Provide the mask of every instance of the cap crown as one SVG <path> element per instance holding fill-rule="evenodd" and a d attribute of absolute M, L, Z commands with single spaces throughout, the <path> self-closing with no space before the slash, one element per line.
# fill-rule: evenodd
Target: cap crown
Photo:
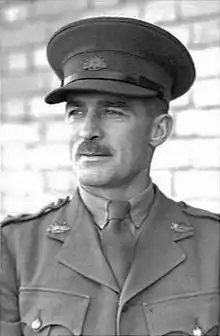
<path fill-rule="evenodd" d="M 101 70 L 96 67 L 106 68 L 105 66 L 113 71 L 120 71 L 123 67 L 127 71 L 138 74 L 144 73 L 147 78 L 152 79 L 157 83 L 169 88 L 171 100 L 183 94 L 189 89 L 193 82 L 195 77 L 195 68 L 191 57 L 189 53 L 182 43 L 167 31 L 152 24 L 132 18 L 114 17 L 100 17 L 86 19 L 71 23 L 57 31 L 48 43 L 47 54 L 50 65 L 61 80 L 78 71 L 81 69 L 86 70 Z M 152 75 L 148 68 L 157 68 L 155 73 Z M 89 56 L 93 56 L 93 63 Z M 109 62 L 105 62 L 107 56 Z M 97 61 L 95 66 L 95 56 Z"/>

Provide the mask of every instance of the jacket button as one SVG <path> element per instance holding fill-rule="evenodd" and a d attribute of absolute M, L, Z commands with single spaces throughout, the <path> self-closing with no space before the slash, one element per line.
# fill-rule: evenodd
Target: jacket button
<path fill-rule="evenodd" d="M 196 326 L 193 330 L 193 336 L 202 336 L 203 332 L 200 326 Z"/>
<path fill-rule="evenodd" d="M 32 323 L 31 326 L 34 331 L 40 330 L 39 329 L 42 325 L 42 320 L 40 318 L 36 318 Z"/>

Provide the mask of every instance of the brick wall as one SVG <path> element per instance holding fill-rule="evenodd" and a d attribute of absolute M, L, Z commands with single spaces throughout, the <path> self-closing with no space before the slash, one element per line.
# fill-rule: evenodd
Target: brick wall
<path fill-rule="evenodd" d="M 45 54 L 45 46 L 53 31 L 74 19 L 96 15 L 118 15 L 135 17 L 161 25 L 179 38 L 190 50 L 197 66 L 197 79 L 191 91 L 171 104 L 171 110 L 175 123 L 170 140 L 158 149 L 153 164 L 152 176 L 164 192 L 177 200 L 183 199 L 196 206 L 220 212 L 219 196 L 220 192 L 220 0 L 34 0 L 30 1 L 0 0 L 0 46 L 1 68 L 0 85 L 1 99 L 0 152 L 1 156 L 0 205 L 0 216 L 2 217 L 7 213 L 34 211 L 46 203 L 70 193 L 74 183 L 69 160 L 67 144 L 68 136 L 63 120 L 64 104 L 50 106 L 43 102 L 43 96 L 58 84 L 58 80 L 47 65 Z"/>

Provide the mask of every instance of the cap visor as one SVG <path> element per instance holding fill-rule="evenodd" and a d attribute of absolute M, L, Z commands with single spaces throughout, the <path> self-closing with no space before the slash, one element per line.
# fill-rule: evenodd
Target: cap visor
<path fill-rule="evenodd" d="M 78 80 L 70 83 L 65 86 L 59 88 L 54 90 L 45 97 L 45 102 L 49 104 L 54 104 L 62 102 L 67 100 L 68 93 L 78 92 L 85 91 L 92 91 L 97 92 L 110 93 L 118 95 L 146 97 L 152 97 L 157 95 L 157 92 L 150 89 L 143 88 L 132 84 L 112 80 L 92 79 L 86 79 L 82 80 Z"/>

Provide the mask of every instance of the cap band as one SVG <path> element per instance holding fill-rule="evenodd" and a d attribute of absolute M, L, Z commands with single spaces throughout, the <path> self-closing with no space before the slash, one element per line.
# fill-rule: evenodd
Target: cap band
<path fill-rule="evenodd" d="M 165 90 L 162 86 L 155 82 L 149 79 L 142 75 L 126 75 L 128 74 L 118 72 L 102 70 L 103 71 L 94 71 L 90 72 L 86 71 L 82 71 L 78 72 L 66 77 L 61 83 L 61 86 L 64 86 L 70 83 L 78 80 L 89 79 L 93 79 L 112 80 L 119 81 L 131 84 L 136 85 L 143 88 L 148 89 L 155 91 L 160 98 L 166 100 L 165 95 Z"/>

